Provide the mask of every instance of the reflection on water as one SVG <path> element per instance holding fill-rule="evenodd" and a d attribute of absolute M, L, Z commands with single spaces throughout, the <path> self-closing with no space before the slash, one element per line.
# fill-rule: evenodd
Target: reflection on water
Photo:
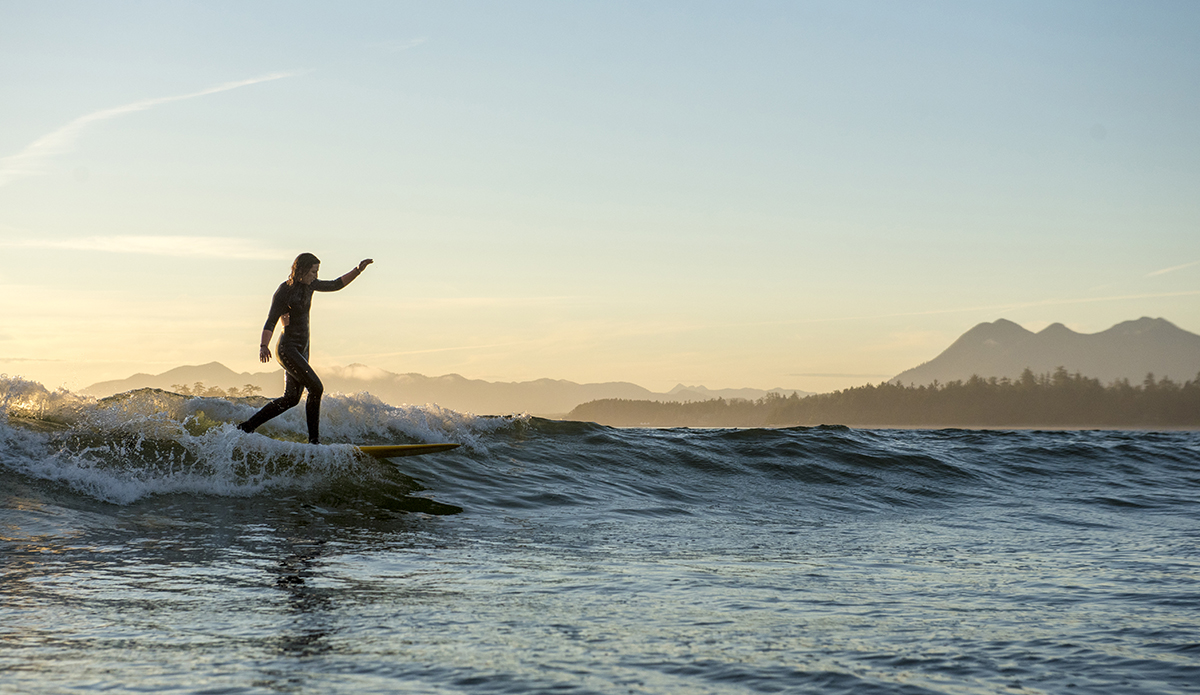
<path fill-rule="evenodd" d="M 320 558 L 325 542 L 321 540 L 313 541 L 298 541 L 293 539 L 288 541 L 294 551 L 278 562 L 278 566 L 272 570 L 278 574 L 274 585 L 287 593 L 287 607 L 293 615 L 293 624 L 278 638 L 278 651 L 282 656 L 299 657 L 308 657 L 326 653 L 332 649 L 328 636 L 336 629 L 331 618 L 335 608 L 329 590 L 313 586 L 320 574 Z"/>
<path fill-rule="evenodd" d="M 564 462 L 561 453 L 580 439 L 574 430 L 557 447 L 524 436 L 479 453 L 411 465 L 405 476 L 466 508 L 462 515 L 438 516 L 385 508 L 344 487 L 338 497 L 284 492 L 274 496 L 159 495 L 120 507 L 26 478 L 0 501 L 0 691 L 149 690 L 268 692 L 686 693 L 795 692 L 848 693 L 1188 693 L 1200 680 L 1200 606 L 1194 584 L 1200 573 L 1200 449 L 1194 435 L 1108 435 L 843 432 L 633 433 L 585 430 L 598 446 Z M 615 439 L 627 438 L 654 456 L 602 459 Z M 1029 469 L 1038 445 L 1067 457 L 1057 470 L 1052 457 Z M 736 460 L 726 449 L 748 446 L 747 457 Z M 781 441 L 788 457 L 771 456 Z"/>

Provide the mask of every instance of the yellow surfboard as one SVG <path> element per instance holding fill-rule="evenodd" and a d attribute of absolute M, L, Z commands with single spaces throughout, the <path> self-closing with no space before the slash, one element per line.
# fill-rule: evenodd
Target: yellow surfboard
<path fill-rule="evenodd" d="M 447 451 L 459 447 L 459 443 L 432 443 L 426 444 L 384 445 L 368 445 L 356 447 L 362 452 L 373 457 L 382 459 Z"/>

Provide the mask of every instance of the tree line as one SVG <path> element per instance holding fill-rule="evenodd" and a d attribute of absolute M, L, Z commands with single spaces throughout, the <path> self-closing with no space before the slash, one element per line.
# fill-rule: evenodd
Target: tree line
<path fill-rule="evenodd" d="M 832 424 L 865 427 L 1118 428 L 1200 428 L 1200 372 L 1194 379 L 1181 383 L 1149 374 L 1139 385 L 1124 379 L 1107 384 L 1060 367 L 1052 373 L 1038 374 L 1027 368 L 1018 379 L 972 377 L 968 380 L 917 386 L 886 382 L 804 397 L 771 393 L 757 400 L 724 399 L 690 402 L 661 402 L 618 399 L 606 399 L 580 404 L 566 418 L 617 426 L 690 427 L 775 427 Z"/>
<path fill-rule="evenodd" d="M 242 388 L 232 387 L 227 390 L 217 386 L 207 386 L 203 381 L 197 381 L 191 386 L 183 384 L 172 384 L 172 390 L 176 393 L 189 396 L 217 398 L 242 397 L 250 397 L 256 395 L 262 391 L 261 387 L 251 384 L 245 384 Z"/>

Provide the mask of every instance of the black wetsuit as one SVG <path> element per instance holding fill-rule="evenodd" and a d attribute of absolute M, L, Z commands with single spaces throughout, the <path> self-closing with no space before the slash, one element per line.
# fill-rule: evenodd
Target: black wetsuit
<path fill-rule="evenodd" d="M 297 283 L 292 285 L 287 282 L 281 284 L 274 295 L 264 331 L 272 331 L 283 314 L 290 315 L 278 344 L 276 357 L 286 373 L 284 394 L 269 403 L 247 421 L 238 426 L 243 431 L 252 432 L 259 426 L 298 404 L 303 391 L 307 388 L 306 414 L 310 443 L 319 443 L 319 413 L 323 387 L 321 381 L 308 363 L 309 345 L 309 314 L 313 293 L 337 291 L 345 286 L 341 278 L 331 281 L 316 280 L 309 284 Z"/>

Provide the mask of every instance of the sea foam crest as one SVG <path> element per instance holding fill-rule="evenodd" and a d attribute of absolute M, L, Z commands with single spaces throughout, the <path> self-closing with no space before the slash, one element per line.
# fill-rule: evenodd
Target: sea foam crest
<path fill-rule="evenodd" d="M 81 410 L 96 400 L 86 396 L 80 396 L 64 389 L 59 389 L 53 392 L 36 382 L 5 374 L 0 374 L 0 421 L 10 416 L 42 421 L 65 422 L 76 418 Z"/>
<path fill-rule="evenodd" d="M 486 436 L 497 431 L 509 429 L 528 420 L 528 416 L 484 417 L 455 411 L 432 404 L 420 406 L 393 406 L 368 393 L 327 395 L 322 398 L 321 417 L 321 438 L 323 442 L 364 444 L 453 442 L 475 450 L 485 450 Z M 177 419 L 201 422 L 241 422 L 252 416 L 263 403 L 260 399 L 188 398 L 178 404 Z M 257 431 L 282 439 L 307 441 L 307 425 L 304 402 L 264 425 Z"/>
<path fill-rule="evenodd" d="M 52 393 L 36 382 L 0 376 L 0 465 L 38 479 L 60 482 L 92 497 L 124 505 L 149 495 L 175 493 L 250 496 L 274 489 L 306 490 L 340 481 L 363 484 L 374 470 L 351 444 L 452 441 L 480 451 L 488 434 L 518 425 L 523 419 L 479 417 L 433 406 L 391 406 L 368 394 L 326 396 L 322 403 L 322 438 L 330 446 L 308 446 L 303 403 L 258 430 L 267 436 L 243 434 L 233 425 L 250 417 L 266 400 L 190 397 L 155 389 L 142 389 L 98 400 L 61 390 Z"/>

